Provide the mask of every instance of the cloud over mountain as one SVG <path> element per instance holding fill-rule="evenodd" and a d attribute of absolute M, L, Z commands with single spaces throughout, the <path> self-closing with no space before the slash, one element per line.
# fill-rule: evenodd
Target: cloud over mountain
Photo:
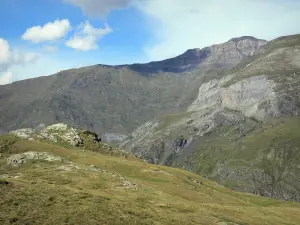
<path fill-rule="evenodd" d="M 105 28 L 96 28 L 91 25 L 88 21 L 85 22 L 79 25 L 78 30 L 73 37 L 66 42 L 66 44 L 68 47 L 83 51 L 87 51 L 96 49 L 98 48 L 97 41 L 106 35 L 112 32 L 112 29 L 106 24 L 105 23 Z"/>
<path fill-rule="evenodd" d="M 117 9 L 121 9 L 126 7 L 129 6 L 132 1 L 133 0 L 64 0 L 65 2 L 70 3 L 76 6 L 81 8 L 84 12 L 85 13 L 92 16 L 104 16 L 112 10 Z"/>
<path fill-rule="evenodd" d="M 35 26 L 27 29 L 25 33 L 22 35 L 22 39 L 30 41 L 34 43 L 39 43 L 47 41 L 54 41 L 62 38 L 65 37 L 72 27 L 68 19 L 64 19 L 62 20 L 55 20 L 54 22 L 50 22 L 42 26 Z"/>

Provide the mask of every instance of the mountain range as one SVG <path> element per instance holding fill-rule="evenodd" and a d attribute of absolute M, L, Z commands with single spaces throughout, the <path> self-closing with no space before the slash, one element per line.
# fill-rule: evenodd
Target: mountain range
<path fill-rule="evenodd" d="M 300 202 L 300 142 L 299 121 L 300 107 L 300 35 L 293 35 L 266 41 L 247 36 L 231 39 L 227 42 L 200 49 L 191 49 L 176 58 L 144 64 L 122 65 L 117 66 L 99 65 L 63 71 L 51 76 L 36 78 L 12 83 L 0 87 L 0 130 L 4 132 L 27 127 L 35 128 L 60 122 L 99 133 L 115 143 L 118 147 L 152 163 L 187 169 L 220 183 L 234 190 L 248 192 L 264 196 Z"/>
<path fill-rule="evenodd" d="M 127 133 L 131 132 L 139 125 L 156 116 L 164 114 L 185 111 L 197 96 L 199 87 L 202 83 L 215 77 L 225 69 L 231 68 L 244 59 L 259 53 L 261 49 L 267 42 L 250 37 L 233 39 L 223 44 L 215 45 L 201 49 L 191 49 L 177 57 L 158 62 L 153 62 L 146 64 L 123 65 L 117 66 L 98 65 L 77 69 L 63 71 L 51 76 L 35 78 L 16 82 L 0 87 L 0 130 L 6 131 L 26 127 L 35 127 L 42 123 L 47 125 L 55 123 L 62 122 L 100 132 L 110 132 Z"/>

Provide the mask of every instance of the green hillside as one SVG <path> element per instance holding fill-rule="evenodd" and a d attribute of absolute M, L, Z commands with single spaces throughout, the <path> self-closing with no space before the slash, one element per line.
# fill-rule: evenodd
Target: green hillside
<path fill-rule="evenodd" d="M 35 140 L 31 141 L 18 138 L 12 135 L 2 135 L 0 139 L 0 224 L 7 224 L 163 224 L 237 224 L 241 225 L 252 224 L 299 224 L 300 218 L 300 205 L 295 203 L 281 201 L 233 191 L 192 173 L 179 169 L 149 164 L 131 155 L 109 155 L 106 148 L 101 154 L 101 145 L 98 146 L 98 151 L 89 151 L 88 147 L 83 148 L 67 146 L 57 143 Z"/>
<path fill-rule="evenodd" d="M 208 135 L 195 140 L 189 148 L 195 149 L 193 153 L 183 156 L 177 161 L 178 165 L 188 168 L 197 173 L 215 180 L 230 188 L 241 191 L 245 191 L 265 196 L 299 201 L 299 196 L 300 184 L 298 179 L 300 159 L 300 117 L 284 117 L 283 118 L 270 120 L 264 123 L 253 125 L 249 133 L 245 133 L 245 123 L 225 126 L 215 131 Z"/>

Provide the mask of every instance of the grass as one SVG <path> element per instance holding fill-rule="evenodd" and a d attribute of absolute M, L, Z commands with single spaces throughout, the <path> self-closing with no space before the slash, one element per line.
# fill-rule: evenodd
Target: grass
<path fill-rule="evenodd" d="M 0 151 L 3 156 L 0 161 L 1 180 L 0 185 L 0 224 L 7 224 L 216 224 L 220 222 L 234 222 L 240 224 L 298 224 L 300 205 L 243 193 L 234 192 L 190 172 L 175 168 L 170 168 L 162 166 L 147 164 L 133 157 L 121 158 L 91 151 L 84 152 L 79 148 L 66 148 L 62 146 L 44 142 L 33 142 L 19 139 L 8 135 L 0 137 L 1 147 Z M 63 157 L 65 161 L 58 163 L 51 163 L 40 161 L 32 161 L 17 167 L 7 166 L 5 158 L 13 154 L 29 151 L 47 152 Z M 95 172 L 84 170 L 73 170 L 69 171 L 59 170 L 57 168 L 70 162 L 83 167 L 87 167 L 92 164 L 109 172 Z M 111 176 L 117 174 L 137 184 L 139 189 L 118 188 L 121 181 L 118 176 Z M 201 185 L 192 181 L 193 179 L 201 181 Z M 9 174 L 11 177 L 4 177 L 3 174 Z"/>
<path fill-rule="evenodd" d="M 158 119 L 162 122 L 158 128 L 158 130 L 164 130 L 173 124 L 179 123 L 178 122 L 182 119 L 186 119 L 186 118 L 191 116 L 194 112 L 182 112 L 180 113 L 168 114 L 163 116 L 159 118 Z"/>
<path fill-rule="evenodd" d="M 291 185 L 294 189 L 299 189 L 299 185 L 297 181 L 297 175 L 299 171 L 297 167 L 300 163 L 300 118 L 296 116 L 294 117 L 285 117 L 278 119 L 274 119 L 270 120 L 264 124 L 259 124 L 252 130 L 245 135 L 237 138 L 232 131 L 236 129 L 235 125 L 219 131 L 221 133 L 214 133 L 209 136 L 202 137 L 197 141 L 196 150 L 196 158 L 195 156 L 193 171 L 204 176 L 210 177 L 219 182 L 229 187 L 240 187 L 239 190 L 243 190 L 253 182 L 252 174 L 256 169 L 260 169 L 263 173 L 271 177 L 271 186 L 272 192 L 276 190 L 279 192 L 278 188 L 282 188 L 282 184 L 288 191 Z M 245 174 L 243 178 L 239 177 L 234 178 L 222 178 L 215 174 L 216 168 L 220 165 L 224 165 L 223 171 L 240 170 L 244 169 L 248 171 L 248 175 Z M 263 184 L 260 182 L 256 185 L 267 185 L 267 183 Z M 281 182 L 281 187 L 278 186 Z"/>

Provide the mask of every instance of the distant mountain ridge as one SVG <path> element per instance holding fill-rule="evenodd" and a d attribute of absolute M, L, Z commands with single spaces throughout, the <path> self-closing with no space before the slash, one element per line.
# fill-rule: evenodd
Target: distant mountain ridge
<path fill-rule="evenodd" d="M 213 45 L 209 47 L 189 49 L 181 55 L 168 59 L 160 61 L 155 61 L 147 63 L 138 64 L 134 64 L 120 65 L 114 67 L 119 68 L 127 67 L 134 71 L 148 74 L 155 73 L 169 72 L 174 73 L 181 73 L 193 71 L 195 69 L 203 63 L 211 63 L 216 60 L 221 58 L 224 52 L 230 51 L 233 57 L 229 59 L 225 62 L 220 61 L 221 66 L 225 68 L 229 68 L 236 64 L 236 60 L 237 61 L 242 58 L 243 59 L 250 56 L 257 54 L 261 49 L 267 42 L 266 40 L 260 39 L 250 36 L 241 36 L 243 37 L 234 38 L 230 39 L 227 43 Z M 237 60 L 233 58 L 239 56 Z M 226 62 L 229 65 L 225 65 Z M 234 59 L 235 61 L 231 61 Z"/>
<path fill-rule="evenodd" d="M 98 65 L 62 71 L 54 75 L 15 82 L 13 84 L 1 86 L 0 91 L 0 129 L 6 131 L 26 127 L 34 127 L 41 123 L 50 124 L 61 122 L 100 132 L 126 133 L 130 132 L 142 123 L 156 116 L 168 113 L 174 113 L 186 110 L 197 96 L 197 90 L 202 83 L 216 76 L 225 69 L 231 68 L 244 59 L 261 52 L 267 42 L 251 37 L 245 37 L 201 49 L 192 49 L 177 57 L 157 62 L 152 62 L 145 64 L 139 64 L 112 66 Z"/>

